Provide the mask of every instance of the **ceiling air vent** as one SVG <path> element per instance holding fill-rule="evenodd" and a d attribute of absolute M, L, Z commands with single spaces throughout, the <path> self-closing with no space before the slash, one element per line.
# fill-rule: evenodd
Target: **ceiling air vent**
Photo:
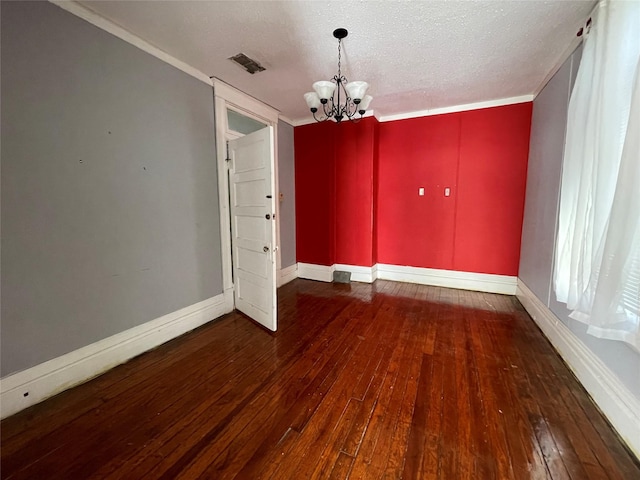
<path fill-rule="evenodd" d="M 229 59 L 237 64 L 243 68 L 251 74 L 258 72 L 264 71 L 266 69 L 259 64 L 259 63 L 243 54 L 244 53 L 240 53 L 236 55 L 229 58 Z"/>

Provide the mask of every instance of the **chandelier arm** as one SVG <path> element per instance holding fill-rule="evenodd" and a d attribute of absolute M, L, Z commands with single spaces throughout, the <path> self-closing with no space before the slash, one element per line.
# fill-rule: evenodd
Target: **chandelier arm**
<path fill-rule="evenodd" d="M 332 117 L 333 117 L 333 112 L 335 108 L 333 102 L 333 95 L 330 100 L 331 102 L 331 106 L 332 107 L 328 108 L 328 102 L 324 104 L 323 105 L 323 111 L 325 116 L 325 120 L 327 120 Z"/>
<path fill-rule="evenodd" d="M 345 92 L 346 100 L 343 108 L 344 108 L 345 115 L 351 120 L 356 114 L 357 112 L 357 107 L 350 97 L 349 97 L 345 87 Z"/>
<path fill-rule="evenodd" d="M 337 96 L 336 114 L 335 116 L 337 121 L 340 121 L 339 117 L 342 117 L 341 91 L 341 90 L 345 90 L 341 79 L 338 76 L 337 83 L 338 81 L 336 90 Z"/>
<path fill-rule="evenodd" d="M 320 118 L 316 117 L 316 112 L 312 112 L 313 118 L 318 122 L 322 122 L 327 120 L 326 115 L 325 118 Z"/>

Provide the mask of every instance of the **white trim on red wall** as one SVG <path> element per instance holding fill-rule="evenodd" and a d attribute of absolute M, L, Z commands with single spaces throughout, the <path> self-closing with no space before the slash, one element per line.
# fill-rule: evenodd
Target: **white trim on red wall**
<path fill-rule="evenodd" d="M 313 264 L 303 263 L 298 262 L 298 278 L 327 282 L 332 282 L 333 278 L 334 265 L 329 266 Z"/>
<path fill-rule="evenodd" d="M 366 113 L 365 117 L 373 116 L 380 122 L 385 122 L 415 118 L 467 111 L 510 105 L 522 103 L 532 102 L 535 97 L 534 93 L 525 95 L 472 103 L 438 108 L 421 110 L 399 113 L 400 114 L 384 115 L 377 111 L 371 110 Z M 313 117 L 287 121 L 294 126 L 298 126 L 316 123 Z"/>
<path fill-rule="evenodd" d="M 383 115 L 379 117 L 380 122 L 384 122 L 437 115 L 489 108 L 493 107 L 504 106 L 534 101 L 534 95 L 530 94 L 514 97 L 505 98 L 446 107 L 423 110 L 390 115 Z"/>
<path fill-rule="evenodd" d="M 298 263 L 298 278 L 329 282 L 333 281 L 333 271 L 343 271 L 351 273 L 351 280 L 357 282 L 371 283 L 377 279 L 389 280 L 460 289 L 512 295 L 516 294 L 517 277 L 513 276 L 458 271 L 434 269 L 418 267 L 382 264 L 377 264 L 370 267 L 341 264 L 336 264 L 328 266 Z"/>
<path fill-rule="evenodd" d="M 377 278 L 382 279 L 459 289 L 512 295 L 516 293 L 517 277 L 513 276 L 446 270 L 417 267 L 381 264 L 377 264 Z"/>

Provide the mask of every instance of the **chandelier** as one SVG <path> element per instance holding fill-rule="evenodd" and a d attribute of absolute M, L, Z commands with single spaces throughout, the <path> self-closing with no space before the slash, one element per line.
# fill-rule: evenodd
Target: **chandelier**
<path fill-rule="evenodd" d="M 346 77 L 341 74 L 341 41 L 349 34 L 345 28 L 337 28 L 332 34 L 338 41 L 338 73 L 329 81 L 318 81 L 313 84 L 314 92 L 309 92 L 304 95 L 305 100 L 316 121 L 320 122 L 332 119 L 339 123 L 345 118 L 354 121 L 361 119 L 372 100 L 371 96 L 365 94 L 369 84 L 363 81 L 357 81 L 347 82 Z M 315 114 L 320 110 L 319 117 Z"/>

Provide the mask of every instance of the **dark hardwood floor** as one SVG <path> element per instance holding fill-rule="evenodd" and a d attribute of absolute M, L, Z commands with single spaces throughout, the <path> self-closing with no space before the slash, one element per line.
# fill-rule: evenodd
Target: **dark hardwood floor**
<path fill-rule="evenodd" d="M 79 387 L 66 392 L 1 422 L 1 478 L 56 479 L 191 479 L 195 478 L 350 479 L 640 479 L 640 468 L 514 297 L 389 282 L 343 285 L 297 280 L 279 289 L 279 333 L 271 334 L 235 312 L 143 355 Z"/>

